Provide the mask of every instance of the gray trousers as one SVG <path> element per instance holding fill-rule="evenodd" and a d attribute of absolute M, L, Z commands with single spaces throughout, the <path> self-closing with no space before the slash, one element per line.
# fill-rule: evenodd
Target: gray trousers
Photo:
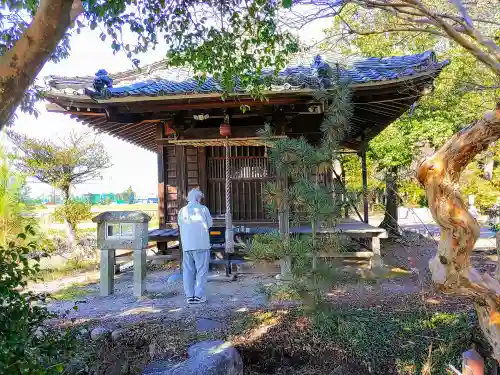
<path fill-rule="evenodd" d="M 182 265 L 183 282 L 186 298 L 197 297 L 202 298 L 206 298 L 205 290 L 207 282 L 210 256 L 210 250 L 194 250 L 190 251 L 184 251 Z"/>

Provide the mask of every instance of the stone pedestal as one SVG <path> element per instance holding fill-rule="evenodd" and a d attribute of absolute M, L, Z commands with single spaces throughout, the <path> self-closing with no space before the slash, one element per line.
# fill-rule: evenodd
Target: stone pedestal
<path fill-rule="evenodd" d="M 145 279 L 146 277 L 146 250 L 133 250 L 134 273 L 133 278 L 134 280 L 134 284 L 133 288 L 134 296 L 139 297 L 143 295 L 146 289 Z"/>
<path fill-rule="evenodd" d="M 283 281 L 288 281 L 292 280 L 292 273 L 291 275 L 292 269 L 292 258 L 289 256 L 285 256 L 284 258 L 279 261 L 281 273 L 280 274 L 276 276 L 276 279 Z"/>
<path fill-rule="evenodd" d="M 371 267 L 376 269 L 377 268 L 381 268 L 382 266 L 381 249 L 380 238 L 378 237 L 372 237 L 371 241 L 371 245 L 373 254 L 373 257 L 371 261 Z"/>
<path fill-rule="evenodd" d="M 100 296 L 107 296 L 114 293 L 115 254 L 115 249 L 109 249 L 107 250 L 101 250 L 100 259 Z"/>

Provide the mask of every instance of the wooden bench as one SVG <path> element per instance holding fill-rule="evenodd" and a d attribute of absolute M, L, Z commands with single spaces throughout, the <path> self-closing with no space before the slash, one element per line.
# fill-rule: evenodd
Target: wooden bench
<path fill-rule="evenodd" d="M 323 253 L 324 257 L 336 258 L 369 259 L 373 267 L 377 267 L 381 266 L 381 247 L 380 240 L 389 237 L 385 229 L 372 226 L 363 222 L 350 219 L 343 219 L 334 227 L 330 228 L 320 227 L 317 231 L 318 234 L 341 234 L 354 239 L 366 239 L 369 243 L 369 251 L 333 253 Z M 211 238 L 212 252 L 216 256 L 211 258 L 211 264 L 226 264 L 226 274 L 231 274 L 231 264 L 235 263 L 234 254 L 226 255 L 224 251 L 225 235 L 225 227 L 219 226 L 211 228 Z M 149 240 L 164 243 L 171 242 L 179 240 L 179 231 L 175 228 L 166 228 L 164 229 L 156 229 L 149 232 Z M 249 227 L 241 226 L 234 228 L 235 237 L 251 237 L 256 234 L 263 234 L 272 232 L 278 230 L 274 227 L 267 226 L 253 227 Z M 290 234 L 311 234 L 312 230 L 310 226 L 306 225 L 290 229 Z M 238 241 L 235 241 L 236 248 L 238 248 Z"/>

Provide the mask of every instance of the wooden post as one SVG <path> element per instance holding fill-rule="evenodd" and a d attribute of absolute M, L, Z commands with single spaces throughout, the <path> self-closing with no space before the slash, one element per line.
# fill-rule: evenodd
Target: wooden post
<path fill-rule="evenodd" d="M 484 359 L 479 355 L 475 349 L 471 349 L 463 353 L 462 371 L 462 375 L 485 375 L 485 368 Z"/>
<path fill-rule="evenodd" d="M 134 296 L 139 297 L 143 295 L 145 291 L 146 265 L 146 253 L 147 249 L 133 250 L 133 259 L 134 269 L 133 280 L 134 280 L 133 284 L 133 288 Z"/>
<path fill-rule="evenodd" d="M 367 176 L 366 155 L 366 151 L 364 148 L 361 152 L 362 173 L 362 177 L 363 199 L 363 221 L 367 224 L 369 220 L 368 215 L 369 217 L 368 206 L 368 188 L 367 183 L 368 185 Z"/>
<path fill-rule="evenodd" d="M 345 206 L 344 208 L 345 212 L 344 213 L 344 217 L 347 218 L 349 217 L 349 211 L 348 198 L 347 194 L 348 194 L 347 190 L 344 190 L 343 195 L 343 202 Z M 345 186 L 346 178 L 346 173 L 345 168 L 342 167 L 341 172 L 342 172 L 341 179 L 342 186 Z"/>
<path fill-rule="evenodd" d="M 198 154 L 198 180 L 201 191 L 205 194 L 205 205 L 207 205 L 208 204 L 207 199 L 207 172 L 206 151 L 206 147 L 199 147 L 197 148 Z"/>
<path fill-rule="evenodd" d="M 225 201 L 226 205 L 225 220 L 226 227 L 225 236 L 225 253 L 227 258 L 230 254 L 234 252 L 234 238 L 232 221 L 231 202 L 231 174 L 230 157 L 231 149 L 229 143 L 229 137 L 226 137 L 225 144 Z"/>
<path fill-rule="evenodd" d="M 187 166 L 186 153 L 185 146 L 181 145 L 175 145 L 175 156 L 177 164 L 177 169 L 176 167 L 177 175 L 177 204 L 179 210 L 186 204 L 187 192 Z"/>
<path fill-rule="evenodd" d="M 341 207 L 345 199 L 343 192 L 342 185 L 342 181 L 343 169 L 341 165 L 340 160 L 336 159 L 332 159 L 332 179 L 333 195 L 334 201 L 337 207 Z M 341 209 L 339 211 L 341 216 L 342 214 Z"/>
<path fill-rule="evenodd" d="M 289 202 L 285 198 L 285 202 L 281 202 L 278 204 L 279 208 L 278 219 L 280 236 L 282 240 L 288 242 L 290 241 L 289 214 Z M 281 280 L 285 280 L 290 279 L 291 275 L 292 260 L 290 256 L 286 256 L 280 260 L 280 265 L 281 273 L 279 276 Z M 278 170 L 277 173 L 277 182 L 280 190 L 284 192 L 288 190 L 288 181 L 287 176 Z M 286 192 L 284 195 L 286 198 L 288 195 Z"/>
<path fill-rule="evenodd" d="M 115 250 L 113 249 L 100 250 L 100 296 L 108 296 L 114 293 L 114 278 L 115 256 Z"/>
<path fill-rule="evenodd" d="M 166 223 L 167 217 L 167 192 L 168 188 L 167 167 L 167 152 L 166 147 L 162 144 L 157 144 L 157 155 L 158 177 L 158 207 L 159 227 L 164 228 Z M 162 139 L 165 133 L 164 129 L 165 125 L 162 123 L 157 123 L 157 139 Z"/>

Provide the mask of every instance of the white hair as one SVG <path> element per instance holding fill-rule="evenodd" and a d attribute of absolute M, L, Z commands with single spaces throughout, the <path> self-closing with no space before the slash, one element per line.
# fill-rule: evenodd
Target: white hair
<path fill-rule="evenodd" d="M 195 203 L 199 203 L 204 196 L 204 195 L 199 189 L 195 188 L 188 193 L 187 200 L 189 202 Z"/>

